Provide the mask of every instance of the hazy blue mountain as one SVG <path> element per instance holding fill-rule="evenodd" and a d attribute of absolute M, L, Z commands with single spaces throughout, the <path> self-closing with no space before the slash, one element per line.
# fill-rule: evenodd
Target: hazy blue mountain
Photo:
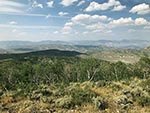
<path fill-rule="evenodd" d="M 109 48 L 109 49 L 113 48 L 122 49 L 139 49 L 144 48 L 150 46 L 150 41 L 144 40 L 98 40 L 94 41 L 90 40 L 74 41 L 53 41 L 48 40 L 44 41 L 35 42 L 27 41 L 0 41 L 0 48 L 11 53 L 21 53 L 34 51 L 45 50 L 52 49 L 67 50 L 83 52 L 99 50 L 104 50 Z M 4 53 L 2 52 L 0 51 L 0 53 Z"/>

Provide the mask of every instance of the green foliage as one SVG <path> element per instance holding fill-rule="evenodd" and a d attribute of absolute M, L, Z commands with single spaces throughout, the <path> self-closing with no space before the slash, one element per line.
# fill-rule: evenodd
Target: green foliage
<path fill-rule="evenodd" d="M 150 96 L 142 96 L 138 98 L 137 101 L 138 103 L 144 107 L 145 106 L 150 106 Z"/>
<path fill-rule="evenodd" d="M 141 72 L 143 76 L 141 77 L 144 78 L 149 78 L 150 76 L 150 58 L 146 57 L 142 57 L 139 61 L 137 65 L 138 68 Z"/>
<path fill-rule="evenodd" d="M 93 91 L 89 91 L 80 89 L 75 89 L 71 91 L 68 95 L 71 95 L 73 98 L 73 104 L 75 105 L 79 105 L 79 106 L 83 103 L 87 103 L 92 101 L 91 98 L 96 95 L 93 93 L 91 92 Z"/>
<path fill-rule="evenodd" d="M 113 63 L 105 61 L 94 59 L 88 59 L 70 58 L 66 57 L 62 58 L 58 58 L 54 57 L 53 58 L 43 57 L 32 57 L 30 58 L 21 59 L 15 60 L 2 60 L 0 64 L 0 84 L 3 89 L 8 90 L 18 89 L 20 88 L 24 90 L 25 92 L 29 92 L 33 89 L 37 88 L 39 84 L 44 84 L 48 85 L 60 83 L 64 84 L 68 84 L 71 82 L 75 82 L 94 81 L 115 81 L 128 80 L 133 77 L 146 78 L 150 77 L 150 59 L 148 58 L 141 58 L 141 60 L 136 64 L 127 64 L 120 62 Z"/>
<path fill-rule="evenodd" d="M 29 57 L 24 59 L 19 59 L 1 60 L 0 63 L 0 100 L 2 104 L 7 106 L 6 103 L 14 102 L 19 100 L 23 100 L 22 98 L 28 99 L 31 103 L 28 108 L 30 111 L 34 112 L 34 106 L 39 112 L 40 106 L 44 106 L 44 108 L 49 109 L 58 109 L 62 110 L 73 109 L 83 108 L 83 113 L 86 107 L 93 110 L 94 106 L 96 110 L 105 110 L 109 112 L 110 108 L 118 110 L 117 107 L 122 110 L 127 110 L 136 105 L 142 107 L 150 107 L 150 72 L 149 74 L 150 58 L 142 58 L 138 63 L 134 64 L 126 64 L 122 62 L 110 62 L 101 60 L 93 59 L 67 58 L 69 57 L 58 58 L 56 57 L 51 58 L 47 57 Z M 15 106 L 20 106 L 20 103 Z M 10 109 L 16 109 L 15 107 Z M 18 110 L 14 110 L 15 112 Z"/>
<path fill-rule="evenodd" d="M 67 96 L 66 94 L 66 96 L 56 99 L 55 102 L 56 107 L 64 108 L 68 108 L 72 107 L 73 104 L 72 103 L 73 98 L 71 96 Z"/>
<path fill-rule="evenodd" d="M 80 105 L 84 103 L 88 103 L 92 102 L 92 98 L 96 96 L 96 95 L 92 90 L 91 92 L 90 87 L 85 87 L 88 85 L 92 85 L 89 83 L 90 84 L 86 83 L 78 84 L 79 83 L 74 83 L 72 84 L 71 84 L 67 87 L 66 87 L 64 91 L 64 95 L 67 95 L 72 97 L 72 105 L 74 106 L 78 105 L 76 106 L 82 106 Z"/>

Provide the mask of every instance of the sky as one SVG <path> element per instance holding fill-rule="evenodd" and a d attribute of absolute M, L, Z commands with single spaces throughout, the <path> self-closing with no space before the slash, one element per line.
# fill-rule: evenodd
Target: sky
<path fill-rule="evenodd" d="M 0 41 L 13 40 L 31 41 L 54 40 L 60 40 L 65 41 L 78 40 L 120 40 L 124 39 L 133 40 L 137 39 L 140 40 L 150 40 L 150 0 L 0 0 Z"/>

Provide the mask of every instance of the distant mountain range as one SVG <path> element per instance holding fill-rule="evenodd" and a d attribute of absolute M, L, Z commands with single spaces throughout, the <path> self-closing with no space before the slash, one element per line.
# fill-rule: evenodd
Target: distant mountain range
<path fill-rule="evenodd" d="M 20 58 L 37 57 L 75 57 L 77 56 L 81 58 L 93 58 L 105 60 L 114 62 L 118 61 L 122 61 L 128 63 L 134 63 L 138 61 L 141 57 L 146 56 L 150 57 L 150 45 L 149 47 L 150 42 L 148 41 L 130 41 L 126 40 L 122 41 L 108 41 L 102 40 L 100 41 L 96 41 L 88 42 L 90 41 L 72 42 L 60 42 L 62 41 L 54 42 L 50 41 L 34 42 L 13 41 L 10 41 L 0 42 L 0 46 L 4 49 L 0 49 L 0 60 L 3 59 L 9 59 L 11 58 L 16 59 Z"/>
<path fill-rule="evenodd" d="M 119 48 L 132 49 L 133 47 L 133 49 L 137 48 L 135 49 L 143 48 L 149 46 L 150 46 L 150 41 L 144 40 L 99 40 L 97 41 L 75 41 L 74 44 L 79 45 L 92 45 L 96 46 L 101 45 L 108 47 Z"/>
<path fill-rule="evenodd" d="M 150 41 L 144 40 L 122 40 L 118 41 L 110 40 L 98 40 L 94 41 L 90 40 L 74 41 L 51 41 L 47 40 L 47 41 L 34 42 L 28 41 L 0 41 L 0 53 L 20 53 L 36 51 L 52 49 L 67 50 L 83 52 L 91 51 L 96 50 L 101 50 L 114 48 L 121 49 L 139 49 L 144 48 L 150 46 Z"/>

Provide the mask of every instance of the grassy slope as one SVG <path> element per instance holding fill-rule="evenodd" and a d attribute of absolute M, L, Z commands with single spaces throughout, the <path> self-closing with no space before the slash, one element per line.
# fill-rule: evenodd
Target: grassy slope
<path fill-rule="evenodd" d="M 146 105 L 147 101 L 144 101 L 144 97 L 145 98 L 149 98 L 149 103 L 150 105 L 150 100 L 149 93 L 144 87 L 146 82 L 149 82 L 149 80 L 132 79 L 131 81 L 109 82 L 97 81 L 99 82 L 89 82 L 89 81 L 81 83 L 71 83 L 67 86 L 60 84 L 59 83 L 59 87 L 56 85 L 47 86 L 45 85 L 40 85 L 38 89 L 33 91 L 27 96 L 21 96 L 20 92 L 22 91 L 20 90 L 16 91 L 2 92 L 5 93 L 1 96 L 0 101 L 1 109 L 0 113 L 8 113 L 6 112 L 15 113 L 34 113 L 32 112 L 41 113 L 47 113 L 51 112 L 58 113 L 118 113 L 127 113 L 125 112 L 132 113 L 150 113 L 150 109 L 149 105 Z M 90 95 L 95 95 L 95 97 L 90 97 Z"/>

